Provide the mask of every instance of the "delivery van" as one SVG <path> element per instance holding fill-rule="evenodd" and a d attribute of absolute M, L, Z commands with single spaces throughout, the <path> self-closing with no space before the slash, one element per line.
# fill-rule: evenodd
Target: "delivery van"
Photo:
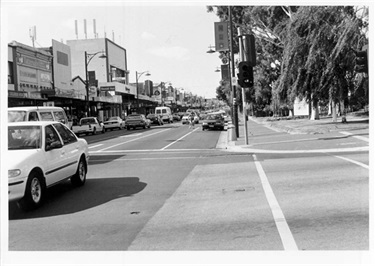
<path fill-rule="evenodd" d="M 155 112 L 156 115 L 160 116 L 163 122 L 172 123 L 173 123 L 173 118 L 172 113 L 170 108 L 168 107 L 162 106 L 164 107 L 156 107 Z"/>
<path fill-rule="evenodd" d="M 35 106 L 22 106 L 18 107 L 8 107 L 8 122 L 36 121 L 56 121 L 60 122 L 64 124 L 70 128 L 69 122 L 65 112 L 63 108 L 59 107 Z"/>

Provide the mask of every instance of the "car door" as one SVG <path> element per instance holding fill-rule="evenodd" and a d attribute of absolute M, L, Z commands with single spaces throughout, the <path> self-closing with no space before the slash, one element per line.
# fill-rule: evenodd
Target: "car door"
<path fill-rule="evenodd" d="M 47 125 L 45 128 L 45 134 L 44 139 L 45 137 L 44 145 L 46 160 L 45 159 L 46 165 L 45 171 L 46 185 L 49 186 L 67 177 L 67 169 L 66 165 L 68 164 L 66 154 L 65 148 L 59 135 L 55 129 L 52 125 Z"/>
<path fill-rule="evenodd" d="M 57 123 L 55 124 L 53 124 L 53 125 L 59 134 L 63 142 L 65 152 L 66 166 L 65 164 L 66 170 L 66 175 L 69 176 L 73 175 L 76 172 L 78 164 L 79 158 L 79 145 L 78 140 L 74 133 L 72 132 L 68 129 L 63 124 Z"/>

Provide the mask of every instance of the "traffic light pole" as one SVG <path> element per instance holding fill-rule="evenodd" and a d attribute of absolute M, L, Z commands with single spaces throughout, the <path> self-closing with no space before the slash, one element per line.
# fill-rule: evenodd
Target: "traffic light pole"
<path fill-rule="evenodd" d="M 245 91 L 244 87 L 240 86 L 242 87 L 242 101 L 243 111 L 244 129 L 245 141 L 245 145 L 248 145 L 248 136 L 247 119 L 246 102 L 245 95 Z M 244 48 L 243 39 L 241 34 L 241 30 L 238 26 L 237 31 L 238 29 L 239 43 L 239 48 L 240 62 L 246 61 L 244 53 Z"/>
<path fill-rule="evenodd" d="M 229 13 L 229 21 L 230 41 L 230 47 L 231 57 L 230 61 L 231 65 L 231 77 L 235 79 L 235 71 L 234 60 L 233 43 L 232 16 L 232 7 L 228 5 Z M 237 138 L 239 137 L 239 133 L 238 116 L 238 107 L 236 101 L 236 85 L 234 85 L 231 81 L 232 91 L 233 105 L 232 112 L 235 128 Z"/>

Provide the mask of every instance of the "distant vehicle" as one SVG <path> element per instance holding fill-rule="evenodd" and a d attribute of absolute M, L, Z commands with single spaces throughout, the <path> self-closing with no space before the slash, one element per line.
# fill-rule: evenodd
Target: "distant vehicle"
<path fill-rule="evenodd" d="M 172 114 L 174 122 L 175 121 L 180 121 L 181 119 L 180 115 L 178 113 L 173 113 L 175 114 Z"/>
<path fill-rule="evenodd" d="M 156 107 L 155 109 L 155 113 L 156 115 L 160 115 L 163 122 L 172 123 L 173 123 L 173 118 L 172 113 L 170 108 L 168 107 L 162 106 L 164 107 Z"/>
<path fill-rule="evenodd" d="M 125 122 L 125 125 L 128 131 L 131 128 L 136 129 L 137 127 L 150 128 L 151 122 L 150 120 L 145 117 L 145 115 L 141 114 L 130 114 L 132 115 L 128 115 Z"/>
<path fill-rule="evenodd" d="M 66 114 L 63 108 L 59 107 L 35 106 L 24 106 L 20 107 L 8 107 L 8 122 L 41 121 L 57 121 L 62 123 L 69 127 L 71 126 L 69 122 Z"/>
<path fill-rule="evenodd" d="M 74 125 L 72 126 L 72 130 L 75 134 L 79 135 L 80 134 L 92 134 L 94 135 L 98 133 L 98 132 L 105 133 L 105 127 L 103 123 L 99 121 L 98 120 L 96 117 L 84 117 L 86 118 L 81 118 L 79 123 L 77 124 L 79 125 Z"/>
<path fill-rule="evenodd" d="M 88 149 L 88 145 L 85 139 L 79 138 L 67 127 L 63 123 L 52 121 L 35 121 L 31 122 L 20 122 L 8 123 L 8 150 L 6 155 L 7 159 L 9 194 L 9 201 L 18 201 L 20 207 L 25 210 L 29 210 L 39 207 L 42 203 L 45 197 L 46 189 L 66 179 L 70 179 L 72 184 L 76 186 L 81 186 L 85 184 L 89 156 Z"/>
<path fill-rule="evenodd" d="M 216 114 L 208 114 L 202 122 L 202 130 L 215 129 L 224 130 L 225 124 L 224 118 L 222 114 L 218 113 Z"/>
<path fill-rule="evenodd" d="M 189 116 L 191 115 L 187 114 L 184 114 L 186 115 L 183 115 L 182 119 L 181 117 L 182 124 L 189 124 Z"/>
<path fill-rule="evenodd" d="M 150 120 L 151 122 L 151 124 L 162 125 L 164 124 L 162 120 L 159 115 L 153 114 L 148 114 L 146 118 Z"/>
<path fill-rule="evenodd" d="M 103 123 L 106 131 L 107 130 L 111 129 L 112 130 L 116 128 L 120 129 L 120 130 L 125 128 L 125 121 L 123 121 L 120 117 L 116 116 L 112 116 L 114 117 L 110 117 L 106 122 L 105 120 Z"/>

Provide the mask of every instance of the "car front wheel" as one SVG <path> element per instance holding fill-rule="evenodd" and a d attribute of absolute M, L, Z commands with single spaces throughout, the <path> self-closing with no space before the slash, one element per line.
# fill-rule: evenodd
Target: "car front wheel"
<path fill-rule="evenodd" d="M 71 183 L 75 186 L 80 186 L 84 185 L 85 181 L 86 181 L 86 177 L 87 171 L 86 164 L 83 158 L 81 158 L 78 165 L 77 170 L 74 176 L 72 176 L 71 181 Z"/>
<path fill-rule="evenodd" d="M 19 205 L 22 209 L 26 211 L 34 209 L 38 207 L 42 204 L 44 197 L 45 189 L 45 185 L 43 179 L 42 174 L 38 172 L 32 172 L 29 177 L 27 181 L 25 193 L 24 197 L 19 201 Z"/>

